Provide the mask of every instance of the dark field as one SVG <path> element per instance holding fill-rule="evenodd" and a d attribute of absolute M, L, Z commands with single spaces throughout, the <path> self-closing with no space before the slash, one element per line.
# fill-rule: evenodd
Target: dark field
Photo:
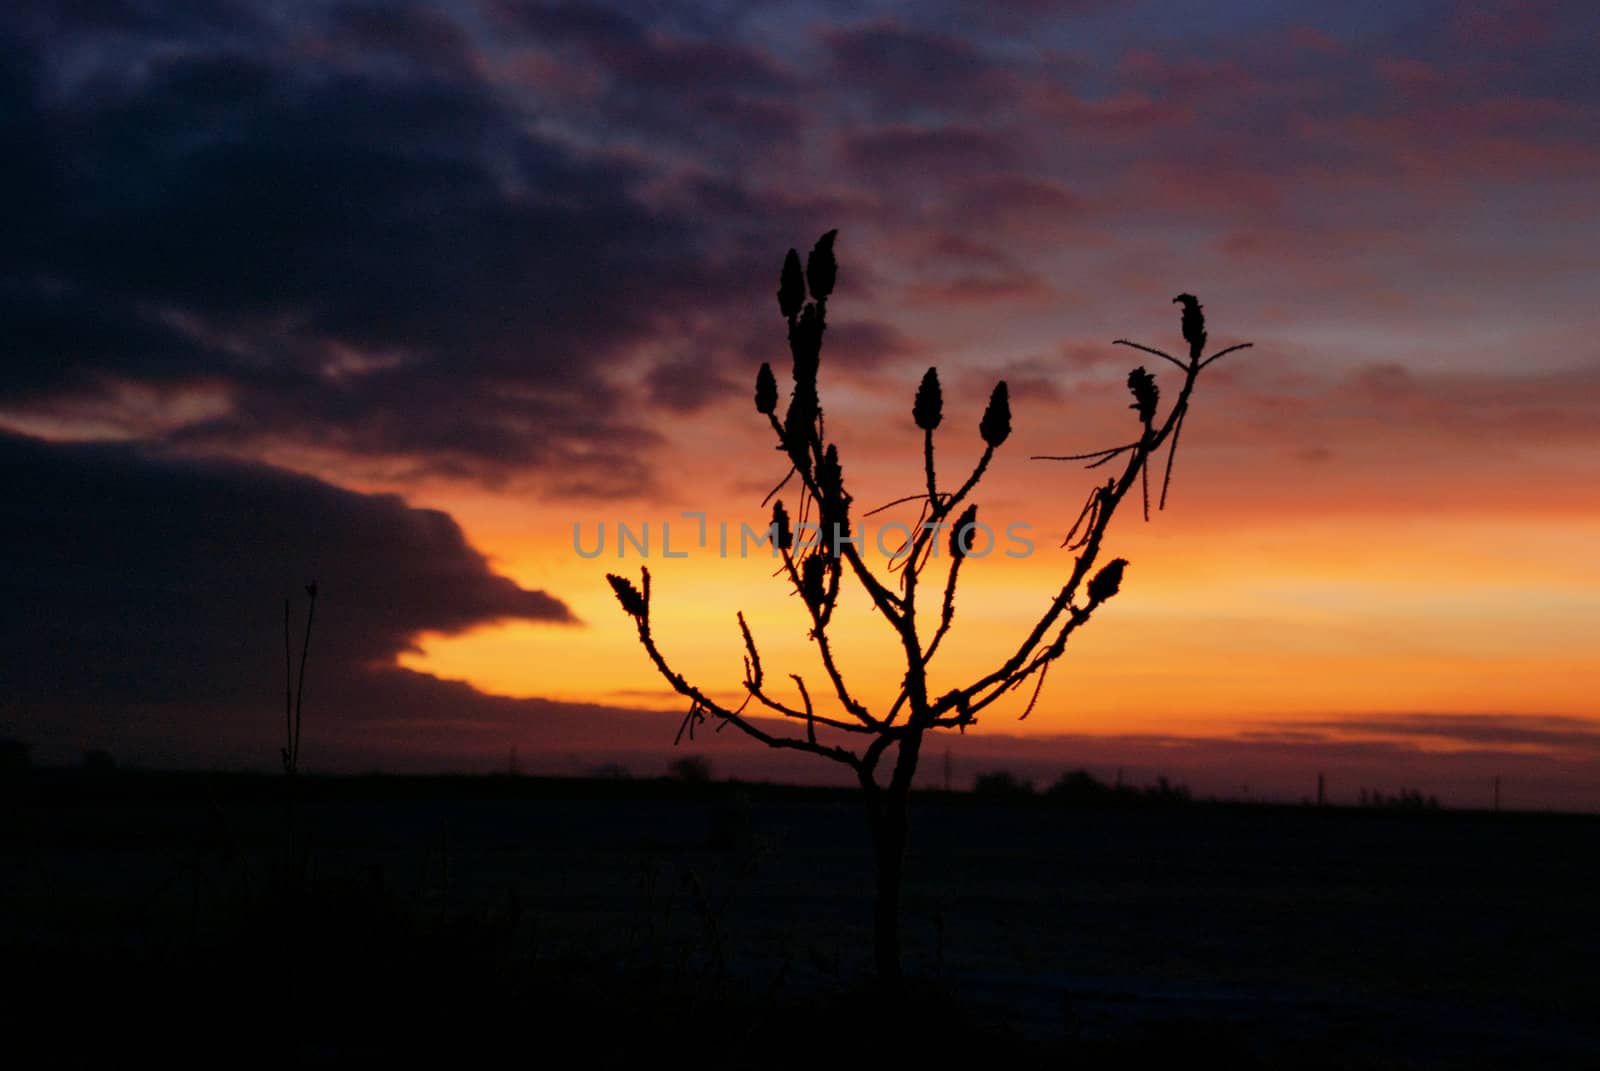
<path fill-rule="evenodd" d="M 560 1044 L 595 1066 L 684 1052 L 704 1066 L 800 1066 L 825 1057 L 999 1055 L 1075 1066 L 1460 1067 L 1600 1067 L 1600 818 L 1579 816 L 1191 805 L 1091 808 L 930 793 L 916 798 L 904 922 L 913 994 L 908 1006 L 888 1007 L 870 988 L 870 875 L 864 824 L 850 793 L 765 786 L 521 779 L 303 779 L 292 816 L 279 778 L 216 775 L 34 774 L 5 786 L 0 937 L 10 978 L 23 983 L 12 1036 L 68 1050 L 160 1051 L 206 1058 L 265 1051 L 334 1062 L 362 1055 L 520 1052 L 541 1062 Z"/>

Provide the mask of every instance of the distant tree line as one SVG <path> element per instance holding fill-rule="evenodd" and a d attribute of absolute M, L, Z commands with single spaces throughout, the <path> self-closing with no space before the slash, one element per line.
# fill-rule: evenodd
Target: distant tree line
<path fill-rule="evenodd" d="M 1393 794 L 1386 794 L 1378 790 L 1371 790 L 1362 788 L 1358 798 L 1360 807 L 1399 810 L 1436 810 L 1441 808 L 1437 796 L 1424 794 L 1418 789 L 1403 789 Z"/>
<path fill-rule="evenodd" d="M 1104 783 L 1083 768 L 1066 772 L 1045 790 L 1039 792 L 1032 782 L 1004 769 L 980 773 L 975 778 L 972 791 L 975 796 L 996 800 L 1040 799 L 1057 803 L 1085 806 L 1158 805 L 1169 806 L 1190 804 L 1195 800 L 1189 786 L 1159 777 L 1154 785 L 1138 786 Z M 1416 788 L 1406 788 L 1393 793 L 1363 788 L 1358 795 L 1358 805 L 1363 808 L 1391 810 L 1438 810 L 1442 807 L 1436 795 L 1425 794 Z"/>
<path fill-rule="evenodd" d="M 1121 784 L 1108 784 L 1099 780 L 1086 770 L 1079 769 L 1064 773 L 1042 793 L 1037 792 L 1032 782 L 1020 778 L 1009 771 L 999 770 L 981 773 L 974 779 L 973 794 L 993 799 L 1011 799 L 1038 797 L 1057 803 L 1081 805 L 1182 805 L 1192 802 L 1192 793 L 1186 785 L 1173 783 L 1163 776 L 1153 785 L 1143 787 Z"/>

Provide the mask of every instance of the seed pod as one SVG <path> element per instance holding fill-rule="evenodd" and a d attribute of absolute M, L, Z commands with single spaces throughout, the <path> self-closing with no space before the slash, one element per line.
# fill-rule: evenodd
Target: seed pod
<path fill-rule="evenodd" d="M 1117 594 L 1127 563 L 1125 559 L 1118 558 L 1103 567 L 1090 582 L 1088 586 L 1088 596 L 1091 604 L 1098 604 Z"/>
<path fill-rule="evenodd" d="M 942 393 L 936 369 L 930 367 L 922 379 L 915 397 L 913 415 L 916 425 L 927 432 L 937 428 L 942 419 Z"/>
<path fill-rule="evenodd" d="M 831 293 L 836 282 L 837 266 L 833 250 L 833 244 L 838 232 L 834 230 L 830 230 L 820 237 L 807 258 L 806 271 L 806 281 L 812 296 L 819 301 L 824 301 Z"/>
<path fill-rule="evenodd" d="M 820 612 L 826 598 L 828 560 L 819 554 L 807 557 L 802 566 L 802 596 L 808 605 L 815 612 Z"/>
<path fill-rule="evenodd" d="M 607 578 L 622 608 L 631 616 L 640 620 L 645 616 L 647 609 L 644 598 L 628 579 L 614 574 L 608 574 Z"/>
<path fill-rule="evenodd" d="M 980 424 L 980 434 L 990 448 L 998 448 L 1009 436 L 1011 429 L 1011 419 L 1007 383 L 1001 380 L 994 388 Z"/>
<path fill-rule="evenodd" d="M 772 517 L 772 523 L 776 530 L 775 538 L 778 549 L 782 551 L 788 551 L 792 549 L 794 544 L 794 537 L 789 516 L 781 500 L 774 502 Z"/>
<path fill-rule="evenodd" d="M 825 450 L 824 455 L 816 470 L 816 478 L 818 487 L 825 499 L 833 499 L 842 495 L 842 469 L 836 445 L 830 443 Z"/>
<path fill-rule="evenodd" d="M 951 530 L 949 549 L 952 559 L 961 560 L 967 556 L 976 533 L 977 506 L 972 503 L 960 516 Z"/>
<path fill-rule="evenodd" d="M 785 259 L 780 278 L 780 287 L 777 293 L 780 310 L 783 316 L 791 319 L 798 314 L 805 299 L 805 287 L 797 251 L 791 248 Z"/>
<path fill-rule="evenodd" d="M 758 372 L 754 398 L 757 411 L 762 414 L 769 415 L 774 414 L 778 400 L 778 390 L 774 374 L 769 363 L 763 362 Z"/>
<path fill-rule="evenodd" d="M 818 409 L 815 386 L 803 387 L 797 384 L 789 405 L 784 422 L 783 433 L 783 444 L 794 467 L 801 473 L 810 472 L 810 456 L 809 445 L 816 428 Z"/>
<path fill-rule="evenodd" d="M 1206 342 L 1205 321 L 1201 306 L 1194 294 L 1182 293 L 1172 300 L 1182 305 L 1181 328 L 1183 337 L 1190 346 L 1191 360 L 1196 359 L 1203 350 Z"/>
<path fill-rule="evenodd" d="M 1141 366 L 1133 370 L 1129 374 L 1127 382 L 1135 400 L 1129 407 L 1136 410 L 1142 423 L 1150 424 L 1154 419 L 1159 397 L 1159 391 L 1153 376 Z"/>
<path fill-rule="evenodd" d="M 829 444 L 815 470 L 815 478 L 821 498 L 819 502 L 823 532 L 832 540 L 850 535 L 850 524 L 848 512 L 850 500 L 843 487 L 842 467 L 836 445 Z"/>
<path fill-rule="evenodd" d="M 815 388 L 820 360 L 820 352 L 825 323 L 815 304 L 807 303 L 789 333 L 793 362 L 792 375 L 797 388 Z"/>

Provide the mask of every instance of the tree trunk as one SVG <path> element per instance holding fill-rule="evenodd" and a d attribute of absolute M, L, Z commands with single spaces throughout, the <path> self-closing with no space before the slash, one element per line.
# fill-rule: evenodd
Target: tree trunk
<path fill-rule="evenodd" d="M 892 995 L 898 995 L 903 987 L 901 953 L 900 910 L 908 827 L 908 793 L 903 789 L 892 786 L 868 793 L 869 823 L 872 836 L 875 870 L 874 930 L 876 969 L 880 984 Z"/>

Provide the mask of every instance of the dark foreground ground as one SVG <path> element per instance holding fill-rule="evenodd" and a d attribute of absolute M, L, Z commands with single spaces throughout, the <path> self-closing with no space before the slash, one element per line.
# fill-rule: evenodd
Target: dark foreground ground
<path fill-rule="evenodd" d="M 0 848 L 0 954 L 18 995 L 7 1000 L 10 1045 L 71 1055 L 147 1053 L 212 1062 L 265 1053 L 330 1064 L 373 1055 L 449 1058 L 519 1055 L 539 1064 L 611 1066 L 685 1053 L 703 1067 L 785 1067 L 884 1059 L 1002 1058 L 1080 1067 L 1183 1066 L 1332 1068 L 1600 1067 L 1600 817 L 1194 805 L 1098 808 L 929 794 L 916 803 L 904 918 L 911 999 L 890 1005 L 870 987 L 869 873 L 863 821 L 849 793 L 753 786 L 517 779 L 303 779 L 291 813 L 281 779 L 217 775 L 33 774 L 5 785 Z"/>

